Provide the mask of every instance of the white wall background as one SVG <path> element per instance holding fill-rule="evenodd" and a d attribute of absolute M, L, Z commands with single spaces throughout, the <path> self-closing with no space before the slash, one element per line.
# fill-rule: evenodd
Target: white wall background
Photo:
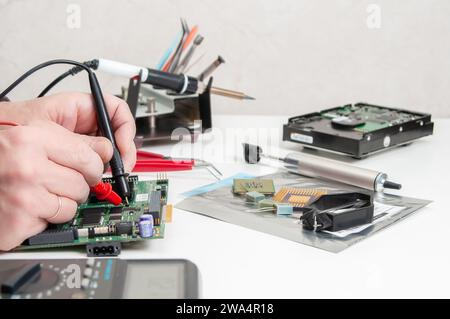
<path fill-rule="evenodd" d="M 336 1 L 298 0 L 170 0 L 0 0 L 0 88 L 4 88 L 27 69 L 45 60 L 55 58 L 69 58 L 81 60 L 103 57 L 143 65 L 154 66 L 179 30 L 179 17 L 185 17 L 191 25 L 198 24 L 206 39 L 201 48 L 207 52 L 202 67 L 221 54 L 228 62 L 215 73 L 216 85 L 232 89 L 242 90 L 258 99 L 254 102 L 239 102 L 218 97 L 214 98 L 214 113 L 279 114 L 294 115 L 346 103 L 362 101 L 431 112 L 438 117 L 450 117 L 450 0 L 342 0 Z M 31 78 L 9 97 L 16 99 L 31 98 L 63 69 L 56 67 Z M 377 4 L 381 10 L 381 26 L 378 30 L 367 27 L 369 4 Z M 117 93 L 126 80 L 102 74 L 100 79 L 105 91 Z M 69 4 L 78 4 L 81 10 L 80 28 L 69 28 L 67 22 Z M 87 90 L 86 77 L 68 79 L 58 90 Z"/>

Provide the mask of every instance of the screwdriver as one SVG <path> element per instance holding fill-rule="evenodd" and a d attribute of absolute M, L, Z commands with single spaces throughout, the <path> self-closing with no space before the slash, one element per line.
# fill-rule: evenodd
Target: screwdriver
<path fill-rule="evenodd" d="M 283 162 L 287 170 L 301 175 L 335 181 L 367 189 L 381 193 L 385 189 L 393 189 L 400 190 L 402 186 L 400 184 L 389 181 L 386 173 L 354 166 L 337 161 L 323 158 L 316 156 L 300 153 L 292 153 L 283 158 L 271 155 L 264 154 L 262 148 L 256 145 L 244 143 L 244 157 L 247 163 L 254 164 L 259 163 L 262 157 Z"/>

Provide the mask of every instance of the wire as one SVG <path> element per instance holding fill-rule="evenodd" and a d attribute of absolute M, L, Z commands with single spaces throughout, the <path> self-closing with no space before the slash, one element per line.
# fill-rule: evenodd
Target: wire
<path fill-rule="evenodd" d="M 72 73 L 71 71 L 76 68 L 74 68 L 70 70 L 61 75 L 49 84 L 38 96 L 38 98 L 40 98 L 44 96 L 55 86 L 60 82 L 66 78 L 71 75 L 75 75 L 77 73 Z"/>
<path fill-rule="evenodd" d="M 75 66 L 75 67 L 62 74 L 48 85 L 38 96 L 39 98 L 44 96 L 54 87 L 60 82 L 64 80 L 66 78 L 71 75 L 74 76 L 78 74 L 80 72 L 84 69 L 78 66 Z M 93 60 L 89 61 L 83 62 L 84 65 L 90 67 L 88 68 L 96 69 L 98 66 L 98 60 Z"/>
<path fill-rule="evenodd" d="M 61 64 L 67 64 L 76 66 L 87 72 L 91 77 L 93 73 L 93 72 L 89 67 L 81 63 L 75 61 L 69 60 L 60 59 L 56 60 L 53 60 L 45 62 L 34 67 L 25 73 L 0 94 L 0 99 L 4 98 L 4 97 L 9 93 L 17 86 L 27 78 L 34 73 L 44 68 L 52 65 Z"/>

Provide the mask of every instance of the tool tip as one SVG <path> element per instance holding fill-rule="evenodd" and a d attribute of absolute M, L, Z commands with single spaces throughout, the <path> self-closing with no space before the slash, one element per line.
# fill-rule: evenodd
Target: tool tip
<path fill-rule="evenodd" d="M 247 95 L 245 95 L 244 99 L 249 100 L 257 100 L 255 98 Z"/>
<path fill-rule="evenodd" d="M 396 183 L 389 181 L 385 181 L 383 185 L 384 188 L 388 189 L 401 190 L 402 186 L 401 184 Z"/>
<path fill-rule="evenodd" d="M 126 206 L 129 206 L 129 201 L 128 197 L 125 197 L 124 199 Z"/>
<path fill-rule="evenodd" d="M 244 154 L 244 158 L 247 164 L 256 164 L 260 162 L 263 151 L 261 147 L 247 143 L 243 143 Z"/>
<path fill-rule="evenodd" d="M 203 42 L 204 38 L 202 35 L 198 34 L 195 39 L 194 42 L 194 44 L 199 45 Z"/>

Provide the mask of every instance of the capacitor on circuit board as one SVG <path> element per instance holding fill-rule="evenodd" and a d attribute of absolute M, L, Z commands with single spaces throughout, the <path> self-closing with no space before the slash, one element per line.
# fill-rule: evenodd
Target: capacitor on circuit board
<path fill-rule="evenodd" d="M 153 232 L 154 220 L 152 215 L 149 215 L 145 214 L 147 215 L 143 215 L 140 217 L 139 226 L 139 235 L 143 238 L 148 238 L 153 237 Z"/>

